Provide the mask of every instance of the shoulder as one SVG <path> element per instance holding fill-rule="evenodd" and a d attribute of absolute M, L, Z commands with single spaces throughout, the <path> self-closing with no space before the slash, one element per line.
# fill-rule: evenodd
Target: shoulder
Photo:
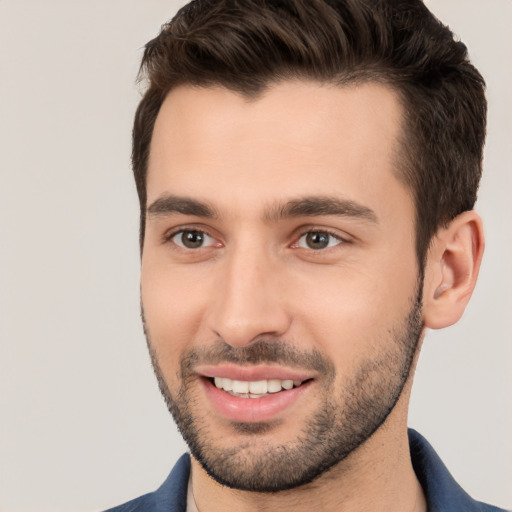
<path fill-rule="evenodd" d="M 428 505 L 429 512 L 457 512 L 463 510 L 467 512 L 505 512 L 503 509 L 477 501 L 470 497 L 454 479 L 431 445 L 416 431 L 409 429 L 409 443 L 412 463 L 418 479 L 423 489 Z"/>
<path fill-rule="evenodd" d="M 125 503 L 105 511 L 108 512 L 185 512 L 188 481 L 190 472 L 190 455 L 184 454 L 177 462 L 169 475 L 162 485 L 156 490 Z"/>

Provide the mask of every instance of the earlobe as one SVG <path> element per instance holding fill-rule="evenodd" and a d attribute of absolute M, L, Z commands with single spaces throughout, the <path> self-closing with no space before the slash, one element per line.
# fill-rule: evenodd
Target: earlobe
<path fill-rule="evenodd" d="M 484 239 L 482 222 L 480 216 L 474 211 L 467 211 L 458 216 L 445 228 L 441 228 L 434 237 L 431 243 L 426 262 L 423 300 L 423 320 L 426 327 L 434 329 L 439 329 L 456 323 L 462 315 L 475 287 L 484 248 Z"/>

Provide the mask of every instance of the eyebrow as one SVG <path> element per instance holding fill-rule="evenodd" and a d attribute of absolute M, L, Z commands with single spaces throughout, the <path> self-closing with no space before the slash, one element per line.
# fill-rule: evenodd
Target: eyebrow
<path fill-rule="evenodd" d="M 219 218 L 216 210 L 205 202 L 185 197 L 181 197 L 172 195 L 157 198 L 147 209 L 147 213 L 150 218 L 154 217 L 170 215 L 176 213 L 200 217 L 211 218 Z"/>
<path fill-rule="evenodd" d="M 281 205 L 277 205 L 272 208 L 266 213 L 265 218 L 269 221 L 274 222 L 286 218 L 302 217 L 325 216 L 333 215 L 360 219 L 374 223 L 378 223 L 377 216 L 373 210 L 354 201 L 330 196 L 309 196 L 288 201 Z"/>
<path fill-rule="evenodd" d="M 332 215 L 360 219 L 374 223 L 378 223 L 377 216 L 373 210 L 354 201 L 330 196 L 307 196 L 272 205 L 264 214 L 264 219 L 269 222 L 276 222 L 283 219 L 301 217 L 327 216 Z M 205 202 L 190 198 L 171 195 L 167 195 L 156 200 L 146 209 L 150 218 L 175 214 L 179 214 L 214 219 L 219 218 L 219 214 L 212 206 Z"/>

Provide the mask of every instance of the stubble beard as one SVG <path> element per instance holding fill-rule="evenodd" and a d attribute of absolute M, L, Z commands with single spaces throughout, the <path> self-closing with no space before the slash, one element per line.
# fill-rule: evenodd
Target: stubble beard
<path fill-rule="evenodd" d="M 409 377 L 422 332 L 421 308 L 422 280 L 420 280 L 410 311 L 402 323 L 387 333 L 388 339 L 375 340 L 376 355 L 366 359 L 351 379 L 336 394 L 335 383 L 336 371 L 332 362 L 318 351 L 300 352 L 282 340 L 260 339 L 245 347 L 233 347 L 221 340 L 216 345 L 202 351 L 188 351 L 181 357 L 179 379 L 181 384 L 177 394 L 171 394 L 145 325 L 145 332 L 152 363 L 165 402 L 192 454 L 210 476 L 219 483 L 234 489 L 266 493 L 288 490 L 310 483 L 336 465 L 366 442 L 384 422 L 395 406 Z M 321 377 L 316 386 L 322 389 L 322 399 L 295 439 L 283 444 L 272 443 L 266 435 L 266 441 L 261 438 L 276 426 L 271 422 L 257 423 L 230 423 L 234 432 L 226 432 L 226 437 L 237 435 L 236 443 L 220 443 L 210 430 L 208 418 L 201 414 L 195 395 L 197 384 L 193 369 L 197 363 L 231 362 L 239 364 L 278 363 L 315 370 Z M 246 439 L 239 442 L 240 435 L 245 435 Z"/>

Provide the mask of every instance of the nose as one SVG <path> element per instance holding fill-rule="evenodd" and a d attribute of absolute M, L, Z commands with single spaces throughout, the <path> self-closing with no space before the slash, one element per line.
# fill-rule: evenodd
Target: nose
<path fill-rule="evenodd" d="M 227 343 L 233 346 L 245 346 L 263 336 L 283 336 L 288 330 L 291 322 L 291 318 L 286 306 L 287 299 L 282 286 L 282 272 L 280 272 L 279 265 L 261 250 L 248 249 L 232 251 L 230 255 L 226 255 L 217 278 L 217 290 L 212 299 L 212 307 L 209 320 L 210 328 L 213 332 Z"/>

